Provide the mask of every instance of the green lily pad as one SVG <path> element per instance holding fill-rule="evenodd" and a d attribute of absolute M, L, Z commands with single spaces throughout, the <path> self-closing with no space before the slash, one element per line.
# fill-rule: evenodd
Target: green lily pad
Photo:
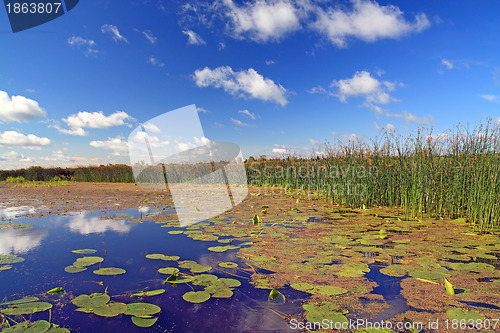
<path fill-rule="evenodd" d="M 88 295 L 84 294 L 80 295 L 71 301 L 76 306 L 80 308 L 88 308 L 93 309 L 98 307 L 103 306 L 109 302 L 110 300 L 110 296 L 106 294 L 94 293 L 95 294 Z"/>
<path fill-rule="evenodd" d="M 153 315 L 160 312 L 161 308 L 158 306 L 153 304 L 147 303 L 131 303 L 127 305 L 127 310 L 123 314 L 130 315 L 137 317 L 148 316 Z"/>
<path fill-rule="evenodd" d="M 218 278 L 217 276 L 210 274 L 202 274 L 194 276 L 193 285 L 206 286 L 207 286 L 219 279 Z"/>
<path fill-rule="evenodd" d="M 169 275 L 174 274 L 179 272 L 179 269 L 174 267 L 166 267 L 158 270 L 158 272 L 162 274 L 166 274 Z"/>
<path fill-rule="evenodd" d="M 132 321 L 136 326 L 144 328 L 150 327 L 154 325 L 158 319 L 159 318 L 142 318 L 133 316 L 131 319 L 132 319 Z"/>
<path fill-rule="evenodd" d="M 5 302 L 0 304 L 0 306 L 5 305 L 9 305 L 26 303 L 39 301 L 39 298 L 37 297 L 28 297 L 24 298 L 12 301 Z"/>
<path fill-rule="evenodd" d="M 8 265 L 4 265 L 0 266 L 0 271 L 3 271 L 8 270 L 12 268 L 12 266 Z"/>
<path fill-rule="evenodd" d="M 111 267 L 107 267 L 109 268 L 102 268 L 98 270 L 93 271 L 94 274 L 101 275 L 118 275 L 125 274 L 126 272 L 126 270 L 119 268 Z"/>
<path fill-rule="evenodd" d="M 213 298 L 229 298 L 233 296 L 233 292 L 231 289 L 227 288 L 223 288 L 218 290 L 214 293 L 212 295 Z"/>
<path fill-rule="evenodd" d="M 97 250 L 93 249 L 80 249 L 76 250 L 72 250 L 71 252 L 78 254 L 92 254 L 97 252 Z"/>
<path fill-rule="evenodd" d="M 33 302 L 29 303 L 25 303 L 17 304 L 12 305 L 8 308 L 0 310 L 0 312 L 6 315 L 20 315 L 31 314 L 48 310 L 52 308 L 52 304 L 45 302 Z"/>
<path fill-rule="evenodd" d="M 10 255 L 0 255 L 0 264 L 11 264 L 16 263 L 23 262 L 25 259 L 16 255 L 8 254 Z"/>
<path fill-rule="evenodd" d="M 44 320 L 38 320 L 40 321 L 32 322 L 27 322 L 29 321 L 21 322 L 8 328 L 3 329 L 2 332 L 23 333 L 41 333 L 46 332 L 50 329 L 51 325 L 50 323 Z"/>
<path fill-rule="evenodd" d="M 235 268 L 239 265 L 237 263 L 231 262 L 223 262 L 219 263 L 219 266 L 225 268 Z"/>
<path fill-rule="evenodd" d="M 160 259 L 166 261 L 175 261 L 180 259 L 180 257 L 178 256 L 168 256 L 161 254 L 149 254 L 145 256 L 147 257 L 145 258 L 152 259 Z"/>
<path fill-rule="evenodd" d="M 214 267 L 210 266 L 206 266 L 198 264 L 196 265 L 191 267 L 191 269 L 190 269 L 192 273 L 203 273 L 209 271 Z"/>
<path fill-rule="evenodd" d="M 185 232 L 184 231 L 178 230 L 175 230 L 167 232 L 170 234 L 175 234 L 173 235 L 177 234 L 181 234 Z"/>
<path fill-rule="evenodd" d="M 314 286 L 308 283 L 298 282 L 300 283 L 292 283 L 290 286 L 294 289 L 301 291 L 306 291 L 310 290 L 314 288 Z"/>
<path fill-rule="evenodd" d="M 99 263 L 103 262 L 105 260 L 101 257 L 93 256 L 90 256 L 86 257 L 78 258 L 73 264 L 73 266 L 81 268 L 81 267 L 85 267 L 93 265 Z"/>
<path fill-rule="evenodd" d="M 205 291 L 191 291 L 189 292 L 188 292 L 183 295 L 183 299 L 188 302 L 195 303 L 202 303 L 210 299 L 210 293 L 209 293 Z"/>
<path fill-rule="evenodd" d="M 224 252 L 228 250 L 237 249 L 240 247 L 238 246 L 231 245 L 227 245 L 225 246 L 219 246 L 209 247 L 208 250 L 214 252 Z"/>
<path fill-rule="evenodd" d="M 406 275 L 407 273 L 404 266 L 402 265 L 391 265 L 380 269 L 380 273 L 381 273 L 388 276 L 398 277 L 402 277 Z"/>
<path fill-rule="evenodd" d="M 313 290 L 309 290 L 308 292 L 326 295 L 330 296 L 343 294 L 348 292 L 344 288 L 332 286 L 315 286 Z"/>
<path fill-rule="evenodd" d="M 105 305 L 95 308 L 94 307 L 93 313 L 99 316 L 108 317 L 114 317 L 125 312 L 128 308 L 126 304 L 122 303 L 118 303 L 112 302 Z"/>
<path fill-rule="evenodd" d="M 132 294 L 130 297 L 137 297 L 154 296 L 159 295 L 164 293 L 165 291 L 165 289 L 157 289 L 159 290 L 146 291 Z"/>
<path fill-rule="evenodd" d="M 72 265 L 64 268 L 65 272 L 70 273 L 78 273 L 87 270 L 87 268 L 83 267 L 76 267 Z"/>
<path fill-rule="evenodd" d="M 451 320 L 457 319 L 459 322 L 463 320 L 468 323 L 470 319 L 471 320 L 475 322 L 477 320 L 484 320 L 485 316 L 476 311 L 472 310 L 470 311 L 459 308 L 455 308 L 448 310 L 446 313 L 447 317 Z"/>
<path fill-rule="evenodd" d="M 70 330 L 65 328 L 57 327 L 53 326 L 50 330 L 46 332 L 49 333 L 70 333 Z"/>
<path fill-rule="evenodd" d="M 230 278 L 220 278 L 218 281 L 222 282 L 225 285 L 230 288 L 233 288 L 241 286 L 241 282 L 238 280 Z"/>
<path fill-rule="evenodd" d="M 269 295 L 269 298 L 273 300 L 277 298 L 277 297 L 281 295 L 281 292 L 278 291 L 274 289 L 272 289 Z"/>

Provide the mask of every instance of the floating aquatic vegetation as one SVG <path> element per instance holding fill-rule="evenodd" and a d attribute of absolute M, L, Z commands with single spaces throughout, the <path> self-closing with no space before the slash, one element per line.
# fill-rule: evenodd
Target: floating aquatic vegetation
<path fill-rule="evenodd" d="M 0 255 L 0 264 L 11 264 L 23 262 L 25 259 L 16 255 L 10 254 L 8 255 Z"/>
<path fill-rule="evenodd" d="M 186 293 L 182 296 L 185 301 L 193 303 L 202 303 L 210 299 L 211 296 L 209 292 L 205 291 L 191 291 Z"/>
<path fill-rule="evenodd" d="M 71 252 L 78 254 L 92 254 L 97 252 L 97 250 L 93 249 L 80 249 L 76 250 L 72 250 Z"/>
<path fill-rule="evenodd" d="M 209 251 L 218 252 L 224 252 L 228 250 L 237 249 L 240 247 L 238 246 L 231 245 L 228 245 L 224 246 L 219 246 L 209 247 L 208 249 Z"/>
<path fill-rule="evenodd" d="M 176 261 L 180 259 L 180 257 L 178 256 L 168 256 L 161 254 L 150 254 L 146 255 L 146 258 L 151 259 L 160 259 L 166 261 Z"/>
<path fill-rule="evenodd" d="M 46 332 L 50 329 L 51 325 L 50 323 L 44 320 L 38 320 L 40 321 L 32 322 L 27 322 L 29 321 L 21 322 L 8 328 L 3 329 L 2 332 L 6 332 L 19 333 L 23 332 L 26 333 L 26 332 L 33 333 L 41 333 Z"/>
<path fill-rule="evenodd" d="M 87 267 L 95 264 L 100 263 L 104 261 L 104 258 L 95 256 L 90 256 L 86 257 L 78 258 L 73 264 L 73 266 L 80 268 Z"/>
<path fill-rule="evenodd" d="M 28 303 L 23 302 L 23 303 L 12 304 L 7 308 L 0 310 L 0 312 L 6 315 L 22 315 L 31 314 L 48 310 L 52 308 L 52 304 L 45 302 L 26 302 Z"/>
<path fill-rule="evenodd" d="M 133 316 L 131 319 L 134 324 L 139 327 L 145 328 L 150 327 L 154 325 L 158 319 L 159 318 L 145 318 L 137 317 Z"/>
<path fill-rule="evenodd" d="M 238 280 L 231 278 L 219 278 L 218 280 L 228 287 L 231 288 L 233 288 L 241 286 L 241 282 Z"/>
<path fill-rule="evenodd" d="M 48 291 L 47 290 L 47 294 L 59 294 L 64 292 L 64 289 L 61 287 L 57 287 L 52 289 Z"/>
<path fill-rule="evenodd" d="M 219 279 L 218 278 L 218 277 L 214 275 L 210 274 L 199 274 L 201 275 L 196 275 L 192 278 L 194 279 L 192 283 L 193 285 L 206 286 L 210 285 L 213 282 Z"/>
<path fill-rule="evenodd" d="M 219 266 L 225 268 L 234 268 L 238 267 L 238 264 L 233 262 L 223 262 L 219 263 Z"/>
<path fill-rule="evenodd" d="M 76 267 L 72 265 L 64 268 L 65 272 L 70 273 L 78 273 L 87 270 L 87 268 L 83 267 Z"/>
<path fill-rule="evenodd" d="M 165 292 L 165 289 L 156 289 L 158 290 L 145 291 L 132 294 L 130 297 L 139 297 L 154 296 L 162 294 Z"/>
<path fill-rule="evenodd" d="M 127 304 L 127 308 L 124 314 L 129 315 L 131 315 L 137 317 L 150 316 L 159 313 L 162 309 L 158 306 L 153 304 L 140 302 L 138 303 L 133 303 Z"/>
<path fill-rule="evenodd" d="M 38 297 L 27 297 L 25 298 L 24 298 L 12 301 L 5 302 L 0 304 L 0 306 L 7 305 L 21 304 L 24 303 L 40 301 Z"/>
<path fill-rule="evenodd" d="M 109 267 L 107 268 L 102 268 L 98 270 L 93 271 L 94 274 L 101 275 L 119 275 L 127 273 L 125 272 L 127 271 L 121 268 Z"/>
<path fill-rule="evenodd" d="M 88 295 L 84 294 L 80 295 L 71 301 L 76 307 L 82 308 L 91 309 L 102 306 L 106 304 L 110 301 L 110 296 L 106 294 L 96 293 L 92 293 L 94 294 Z"/>
<path fill-rule="evenodd" d="M 7 270 L 12 269 L 12 266 L 10 265 L 4 265 L 0 266 L 0 271 L 4 271 Z"/>
<path fill-rule="evenodd" d="M 485 319 L 484 315 L 483 315 L 476 311 L 472 310 L 467 310 L 459 308 L 454 308 L 447 311 L 446 312 L 447 317 L 451 320 L 457 320 L 460 322 L 462 321 L 466 323 L 470 323 L 469 321 L 475 322 L 480 319 L 480 321 Z"/>
<path fill-rule="evenodd" d="M 158 272 L 162 274 L 164 274 L 171 275 L 176 273 L 180 271 L 179 270 L 178 268 L 170 267 L 164 267 L 166 268 L 162 268 L 158 269 Z"/>

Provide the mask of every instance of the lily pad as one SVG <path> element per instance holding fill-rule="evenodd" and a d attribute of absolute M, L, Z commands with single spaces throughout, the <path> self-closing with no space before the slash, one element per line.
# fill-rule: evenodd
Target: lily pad
<path fill-rule="evenodd" d="M 146 258 L 151 259 L 160 259 L 166 261 L 175 261 L 180 259 L 180 257 L 178 256 L 167 256 L 163 254 L 150 254 L 146 255 Z"/>
<path fill-rule="evenodd" d="M 122 303 L 118 303 L 112 302 L 105 305 L 98 307 L 93 310 L 93 313 L 99 316 L 108 317 L 114 317 L 125 312 L 128 308 L 126 304 Z"/>
<path fill-rule="evenodd" d="M 47 290 L 47 294 L 57 294 L 65 292 L 63 291 L 65 290 L 61 287 L 57 287 L 52 289 L 48 291 Z"/>
<path fill-rule="evenodd" d="M 161 309 L 160 307 L 156 305 L 148 303 L 131 303 L 127 305 L 127 310 L 123 314 L 135 316 L 137 317 L 148 316 L 158 313 L 162 310 Z"/>
<path fill-rule="evenodd" d="M 170 234 L 180 234 L 184 233 L 184 231 L 178 230 L 174 230 L 172 231 L 167 232 Z"/>
<path fill-rule="evenodd" d="M 174 267 L 166 267 L 158 270 L 159 273 L 164 274 L 170 275 L 179 272 L 179 269 Z"/>
<path fill-rule="evenodd" d="M 130 297 L 137 297 L 154 296 L 159 295 L 164 293 L 165 291 L 165 289 L 157 289 L 159 290 L 146 291 L 132 294 Z"/>
<path fill-rule="evenodd" d="M 485 319 L 484 315 L 483 315 L 476 311 L 472 310 L 470 311 L 459 308 L 455 308 L 448 310 L 446 313 L 447 317 L 451 320 L 457 319 L 459 322 L 463 320 L 468 323 L 470 319 L 471 320 L 475 322 L 477 320 L 483 320 Z"/>
<path fill-rule="evenodd" d="M 8 254 L 10 255 L 0 255 L 0 264 L 11 264 L 16 263 L 23 262 L 25 259 L 21 257 L 16 256 L 18 255 Z"/>
<path fill-rule="evenodd" d="M 231 262 L 223 262 L 219 263 L 219 266 L 225 268 L 235 268 L 239 265 L 237 263 Z"/>
<path fill-rule="evenodd" d="M 314 286 L 308 283 L 300 282 L 298 283 L 292 283 L 290 286 L 294 289 L 301 291 L 306 291 L 310 290 L 314 288 Z"/>
<path fill-rule="evenodd" d="M 80 249 L 76 250 L 72 250 L 71 252 L 78 254 L 92 254 L 97 252 L 97 250 L 93 249 Z"/>
<path fill-rule="evenodd" d="M 102 268 L 98 270 L 93 271 L 94 274 L 101 275 L 118 275 L 125 274 L 126 272 L 126 270 L 119 268 L 111 267 L 107 267 L 109 268 Z"/>
<path fill-rule="evenodd" d="M 29 321 L 21 322 L 8 328 L 3 329 L 2 332 L 23 333 L 41 333 L 46 332 L 50 329 L 51 325 L 50 323 L 44 320 L 38 320 L 40 321 L 32 322 L 27 322 Z"/>
<path fill-rule="evenodd" d="M 205 291 L 191 291 L 189 292 L 188 292 L 183 295 L 183 299 L 188 302 L 195 303 L 202 303 L 210 299 L 210 293 L 209 293 Z"/>
<path fill-rule="evenodd" d="M 313 290 L 308 291 L 308 292 L 326 295 L 330 296 L 343 294 L 348 292 L 344 288 L 332 286 L 315 286 Z"/>
<path fill-rule="evenodd" d="M 213 298 L 229 298 L 233 296 L 233 292 L 231 289 L 227 288 L 223 288 L 218 290 L 214 293 L 212 295 Z"/>
<path fill-rule="evenodd" d="M 31 314 L 48 310 L 52 308 L 52 304 L 45 302 L 32 302 L 28 303 L 24 303 L 18 304 L 13 305 L 8 308 L 0 310 L 0 312 L 6 315 L 20 315 Z"/>
<path fill-rule="evenodd" d="M 90 256 L 86 257 L 78 258 L 73 264 L 73 266 L 81 268 L 81 267 L 85 267 L 93 265 L 99 263 L 103 262 L 105 260 L 101 257 L 93 256 Z"/>
<path fill-rule="evenodd" d="M 70 273 L 78 273 L 87 270 L 87 268 L 83 267 L 76 267 L 72 265 L 64 268 L 65 272 Z"/>
<path fill-rule="evenodd" d="M 241 286 L 241 282 L 238 280 L 230 278 L 220 278 L 218 281 L 222 282 L 225 285 L 230 288 L 233 288 Z"/>
<path fill-rule="evenodd" d="M 12 268 L 12 266 L 8 265 L 4 265 L 0 266 L 0 271 L 3 271 L 8 270 Z"/>
<path fill-rule="evenodd" d="M 217 276 L 210 274 L 202 274 L 194 276 L 193 285 L 207 286 L 219 279 L 218 278 Z"/>
<path fill-rule="evenodd" d="M 88 295 L 84 294 L 79 296 L 74 299 L 73 299 L 72 303 L 76 306 L 80 308 L 88 308 L 93 309 L 98 307 L 103 306 L 109 302 L 110 300 L 110 296 L 106 294 L 94 293 L 95 294 Z"/>
<path fill-rule="evenodd" d="M 5 302 L 0 304 L 0 306 L 5 305 L 21 304 L 24 303 L 40 301 L 38 297 L 27 297 L 25 298 L 24 298 L 12 301 Z"/>
<path fill-rule="evenodd" d="M 131 319 L 132 319 L 132 321 L 136 326 L 144 328 L 150 327 L 154 325 L 158 319 L 159 318 L 142 318 L 133 316 Z"/>

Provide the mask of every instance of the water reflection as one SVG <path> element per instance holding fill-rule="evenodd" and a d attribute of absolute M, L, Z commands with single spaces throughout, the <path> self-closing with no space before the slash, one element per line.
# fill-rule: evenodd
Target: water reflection
<path fill-rule="evenodd" d="M 117 219 L 103 219 L 96 217 L 86 216 L 84 212 L 78 214 L 71 217 L 69 222 L 68 222 L 67 226 L 72 232 L 76 232 L 85 235 L 96 233 L 103 233 L 107 231 L 113 231 L 122 234 L 126 234 L 132 229 L 132 225 L 128 223 L 123 219 L 115 220 Z"/>
<path fill-rule="evenodd" d="M 9 230 L 0 230 L 0 254 L 10 254 L 14 253 L 19 254 L 25 253 L 41 245 L 42 240 L 49 234 L 46 230 L 25 229 L 21 230 L 7 229 Z"/>
<path fill-rule="evenodd" d="M 17 207 L 8 207 L 6 208 L 0 207 L 0 218 L 4 218 L 11 219 L 24 215 L 29 214 L 33 214 L 37 212 L 34 206 L 19 206 Z"/>

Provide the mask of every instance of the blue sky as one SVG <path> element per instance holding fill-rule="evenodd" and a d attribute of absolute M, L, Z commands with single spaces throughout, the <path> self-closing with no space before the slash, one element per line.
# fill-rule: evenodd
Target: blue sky
<path fill-rule="evenodd" d="M 8 169 L 40 165 L 64 166 L 128 162 L 127 138 L 137 125 L 171 110 L 196 103 L 205 135 L 209 140 L 234 142 L 241 146 L 244 155 L 271 155 L 289 151 L 305 154 L 314 153 L 320 143 L 337 139 L 346 140 L 355 136 L 368 140 L 381 132 L 382 127 L 406 135 L 420 126 L 433 127 L 438 134 L 458 123 L 476 125 L 491 117 L 495 123 L 500 120 L 500 22 L 497 17 L 500 3 L 492 1 L 421 1 L 403 2 L 356 0 L 350 1 L 279 0 L 190 2 L 158 0 L 82 1 L 71 11 L 47 24 L 12 34 L 5 9 L 0 9 L 0 169 Z"/>

